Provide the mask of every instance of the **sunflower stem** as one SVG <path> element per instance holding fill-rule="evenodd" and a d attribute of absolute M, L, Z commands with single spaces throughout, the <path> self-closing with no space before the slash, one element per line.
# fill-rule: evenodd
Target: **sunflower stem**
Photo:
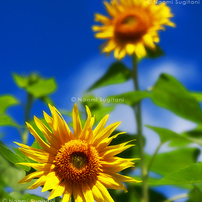
<path fill-rule="evenodd" d="M 34 96 L 29 93 L 27 93 L 27 101 L 25 107 L 25 116 L 24 120 L 25 122 L 29 122 L 30 118 L 30 113 L 34 98 L 32 97 Z M 22 135 L 22 140 L 23 144 L 27 144 L 28 139 L 29 131 L 27 127 L 25 127 L 25 129 Z"/>
<path fill-rule="evenodd" d="M 137 126 L 138 142 L 139 149 L 141 161 L 141 166 L 142 184 L 142 197 L 141 201 L 144 202 L 148 202 L 149 200 L 148 190 L 147 177 L 147 167 L 145 162 L 144 151 L 144 143 L 142 131 L 142 125 L 141 106 L 141 102 L 139 102 L 134 106 L 134 110 L 136 119 Z M 135 54 L 134 54 L 132 58 L 133 58 L 133 65 L 132 78 L 133 76 L 134 87 L 136 91 L 139 91 L 138 75 L 137 66 L 137 58 Z"/>
<path fill-rule="evenodd" d="M 70 202 L 75 202 L 74 199 L 73 194 L 70 199 Z"/>
<path fill-rule="evenodd" d="M 149 172 L 153 162 L 159 150 L 162 145 L 162 143 L 160 143 L 156 149 L 150 160 L 148 164 L 147 171 Z M 147 177 L 148 177 L 148 176 L 147 175 Z"/>

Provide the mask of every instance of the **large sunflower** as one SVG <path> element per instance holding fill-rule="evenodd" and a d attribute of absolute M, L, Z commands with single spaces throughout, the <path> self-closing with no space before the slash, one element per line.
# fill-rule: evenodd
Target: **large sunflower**
<path fill-rule="evenodd" d="M 102 26 L 93 26 L 93 30 L 99 33 L 94 34 L 96 38 L 107 39 L 107 40 L 103 45 L 102 53 L 103 52 L 109 53 L 114 50 L 114 54 L 115 58 L 121 59 L 127 54 L 132 55 L 134 52 L 138 58 L 144 57 L 146 53 L 145 47 L 155 49 L 155 43 L 159 43 L 159 37 L 157 32 L 160 30 L 164 30 L 164 25 L 171 26 L 175 27 L 175 24 L 168 19 L 173 16 L 171 13 L 170 8 L 164 3 L 158 5 L 155 0 L 111 0 L 111 2 L 109 3 L 105 1 L 104 3 L 107 11 L 110 16 L 110 18 L 100 14 L 95 14 L 95 21 L 99 22 L 103 24 Z"/>
<path fill-rule="evenodd" d="M 88 107 L 86 107 L 87 113 L 87 119 L 83 129 L 82 129 L 77 106 L 75 103 L 73 110 L 73 134 L 56 108 L 49 105 L 52 117 L 44 112 L 44 117 L 49 126 L 44 125 L 37 117 L 34 117 L 36 125 L 46 138 L 48 143 L 41 139 L 41 138 L 29 123 L 26 123 L 31 133 L 42 148 L 42 149 L 33 148 L 23 144 L 17 143 L 22 148 L 19 148 L 25 155 L 37 163 L 21 163 L 19 164 L 32 167 L 38 171 L 36 171 L 24 177 L 19 183 L 26 183 L 35 178 L 39 179 L 32 185 L 28 188 L 33 189 L 43 185 L 42 191 L 52 190 L 48 199 L 50 199 L 63 195 L 63 202 L 68 202 L 72 194 L 76 202 L 94 202 L 94 200 L 101 202 L 101 201 L 112 202 L 113 200 L 106 188 L 113 189 L 121 189 L 126 191 L 126 189 L 122 182 L 136 182 L 138 181 L 130 177 L 118 174 L 121 170 L 134 166 L 133 159 L 126 159 L 115 156 L 133 145 L 128 142 L 112 146 L 108 146 L 112 140 L 122 133 L 110 136 L 112 133 L 120 123 L 120 121 L 105 127 L 108 115 L 103 118 L 93 131 L 92 129 L 94 120 Z"/>

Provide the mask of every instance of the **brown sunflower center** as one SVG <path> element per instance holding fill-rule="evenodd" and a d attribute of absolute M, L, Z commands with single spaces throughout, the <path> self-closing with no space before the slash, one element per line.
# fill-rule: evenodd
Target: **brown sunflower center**
<path fill-rule="evenodd" d="M 97 152 L 95 148 L 84 141 L 80 140 L 71 140 L 61 147 L 61 148 L 58 152 L 55 158 L 55 168 L 56 172 L 62 179 L 66 180 L 71 183 L 75 183 L 90 182 L 88 181 L 94 182 L 97 178 L 99 171 L 100 164 L 99 163 L 99 157 Z"/>
<path fill-rule="evenodd" d="M 87 163 L 87 157 L 84 153 L 78 152 L 74 153 L 73 152 L 70 158 L 70 160 L 73 166 L 78 169 L 82 169 Z"/>
<path fill-rule="evenodd" d="M 148 14 L 140 11 L 141 10 L 133 10 L 135 11 L 130 11 L 126 13 L 124 13 L 119 16 L 115 22 L 115 26 L 114 33 L 115 39 L 119 41 L 119 42 L 128 43 L 132 43 L 136 42 L 140 40 L 144 34 L 146 34 L 150 26 L 150 20 Z"/>

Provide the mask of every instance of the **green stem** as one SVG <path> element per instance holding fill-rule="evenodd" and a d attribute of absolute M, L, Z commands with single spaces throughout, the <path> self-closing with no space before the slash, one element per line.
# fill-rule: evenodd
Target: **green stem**
<path fill-rule="evenodd" d="M 149 200 L 148 190 L 147 177 L 147 169 L 145 161 L 144 152 L 144 143 L 142 131 L 142 125 L 141 108 L 141 102 L 138 102 L 134 108 L 134 109 L 137 125 L 138 143 L 140 155 L 141 161 L 141 168 L 142 174 L 141 172 L 142 178 L 142 197 L 141 201 L 144 202 L 148 202 Z M 132 75 L 134 83 L 134 87 L 136 91 L 139 91 L 138 77 L 137 66 L 137 58 L 135 54 L 133 57 L 133 68 Z"/>
<path fill-rule="evenodd" d="M 74 199 L 73 194 L 70 199 L 70 202 L 75 202 Z"/>
<path fill-rule="evenodd" d="M 160 143 L 156 149 L 150 160 L 147 168 L 148 172 L 149 172 L 153 162 L 159 150 L 162 145 L 162 143 Z M 148 176 L 147 175 L 147 177 L 148 177 Z"/>
<path fill-rule="evenodd" d="M 27 93 L 27 100 L 25 108 L 25 117 L 24 121 L 27 122 L 29 122 L 30 118 L 30 113 L 34 98 L 32 97 L 34 96 L 29 93 Z M 28 127 L 26 127 L 22 135 L 22 140 L 23 144 L 27 144 L 29 132 L 27 128 Z"/>

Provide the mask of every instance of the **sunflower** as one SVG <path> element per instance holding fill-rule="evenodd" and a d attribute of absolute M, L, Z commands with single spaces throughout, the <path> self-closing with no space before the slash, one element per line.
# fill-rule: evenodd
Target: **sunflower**
<path fill-rule="evenodd" d="M 102 52 L 109 53 L 114 50 L 114 58 L 122 59 L 127 54 L 132 55 L 134 52 L 138 58 L 144 57 L 146 55 L 146 51 L 145 47 L 152 49 L 155 49 L 155 43 L 159 43 L 159 37 L 157 32 L 160 30 L 165 30 L 164 25 L 170 26 L 174 27 L 176 25 L 168 19 L 173 16 L 171 13 L 170 8 L 164 3 L 158 5 L 156 0 L 111 0 L 111 2 L 109 3 L 105 1 L 104 3 L 107 11 L 111 18 L 100 14 L 95 14 L 95 21 L 104 24 L 101 26 L 93 26 L 92 29 L 96 32 L 95 37 L 101 39 L 108 39 L 102 46 Z"/>
<path fill-rule="evenodd" d="M 114 138 L 123 133 L 119 133 L 115 135 L 110 136 L 120 123 L 119 121 L 106 127 L 105 126 L 108 116 L 107 114 L 93 130 L 92 129 L 95 118 L 91 116 L 91 112 L 86 105 L 87 115 L 87 119 L 83 128 L 82 127 L 77 106 L 75 103 L 73 110 L 73 134 L 70 130 L 59 111 L 54 107 L 49 105 L 52 117 L 44 112 L 44 117 L 49 127 L 36 117 L 34 119 L 36 125 L 46 138 L 48 143 L 43 140 L 29 123 L 26 123 L 31 133 L 41 147 L 41 149 L 37 149 L 23 144 L 17 143 L 20 147 L 19 150 L 29 158 L 35 161 L 34 163 L 18 163 L 21 165 L 29 166 L 38 170 L 24 177 L 19 183 L 26 183 L 37 177 L 37 180 L 28 188 L 33 189 L 43 185 L 42 192 L 49 190 L 52 190 L 48 199 L 49 200 L 63 195 L 62 202 L 68 202 L 72 194 L 76 202 L 88 202 L 101 201 L 112 202 L 113 200 L 107 189 L 120 189 L 127 191 L 123 183 L 121 182 L 131 182 L 135 183 L 139 181 L 127 176 L 117 173 L 129 167 L 134 167 L 133 159 L 127 159 L 114 156 L 133 146 L 134 145 L 127 142 L 118 145 L 108 146 Z"/>

